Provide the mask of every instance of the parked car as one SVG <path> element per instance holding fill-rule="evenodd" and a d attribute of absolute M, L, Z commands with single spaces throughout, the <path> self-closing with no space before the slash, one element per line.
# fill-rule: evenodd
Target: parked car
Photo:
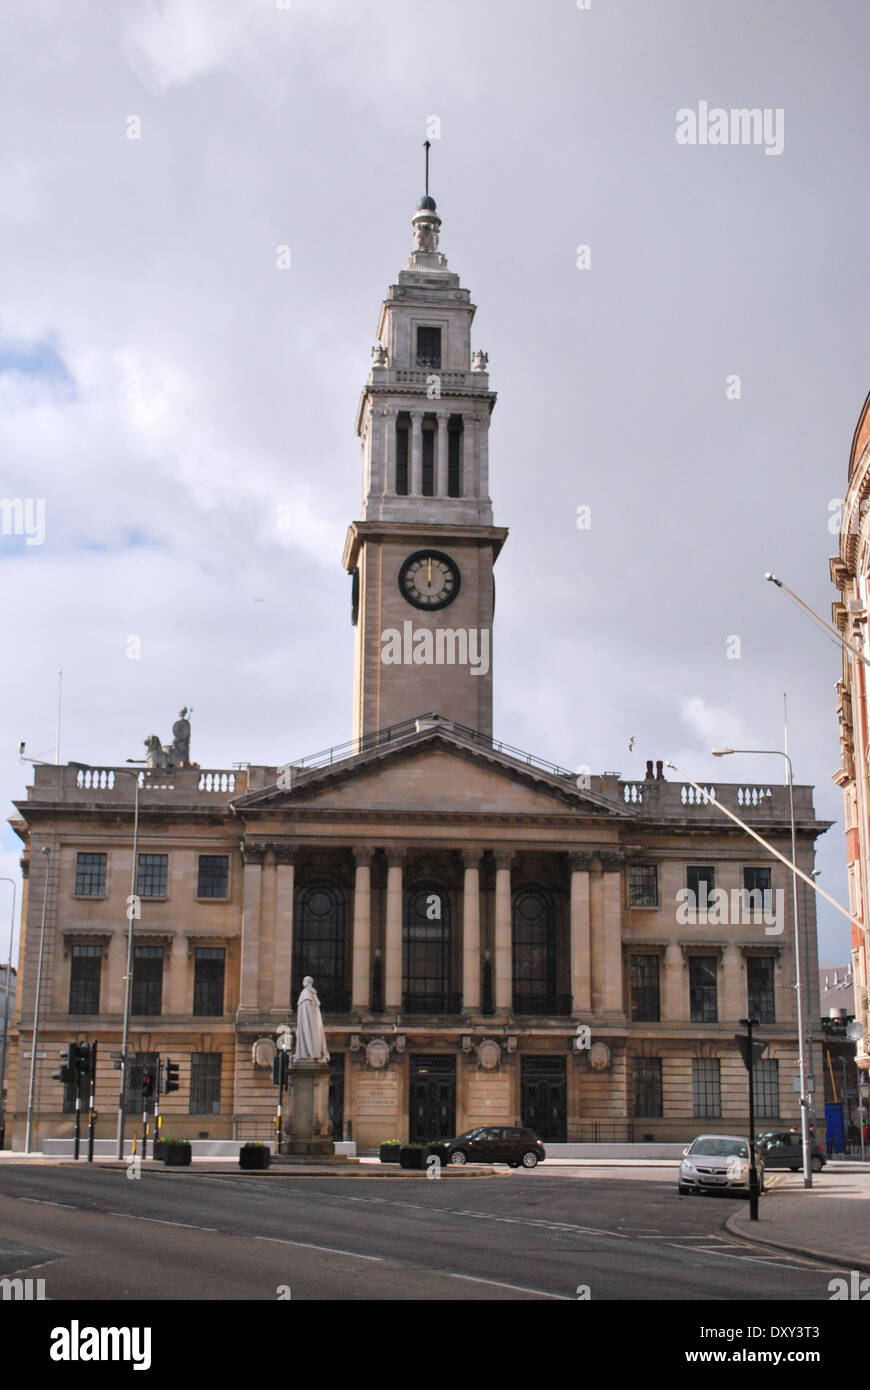
<path fill-rule="evenodd" d="M 803 1155 L 802 1136 L 799 1130 L 782 1130 L 768 1132 L 758 1138 L 758 1152 L 762 1157 L 766 1169 L 789 1169 L 795 1173 L 803 1168 Z M 827 1155 L 823 1146 L 811 1137 L 810 1142 L 810 1164 L 813 1172 L 820 1172 L 827 1161 Z"/>
<path fill-rule="evenodd" d="M 700 1135 L 684 1150 L 679 1170 L 678 1191 L 680 1195 L 703 1191 L 749 1191 L 750 1149 L 748 1138 L 744 1136 L 716 1135 Z M 763 1159 L 758 1156 L 759 1191 L 763 1191 L 764 1174 Z"/>
<path fill-rule="evenodd" d="M 471 1162 L 501 1162 L 515 1168 L 520 1167 L 533 1168 L 547 1156 L 544 1146 L 532 1130 L 518 1127 L 480 1127 L 467 1132 L 449 1141 L 446 1146 L 446 1161 L 454 1166 Z"/>

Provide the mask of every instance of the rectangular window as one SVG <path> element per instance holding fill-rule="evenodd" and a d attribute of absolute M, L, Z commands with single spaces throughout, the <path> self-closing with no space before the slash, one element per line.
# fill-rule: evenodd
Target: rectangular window
<path fill-rule="evenodd" d="M 633 1066 L 634 1116 L 638 1118 L 646 1117 L 653 1118 L 662 1117 L 662 1079 L 661 1058 L 635 1058 Z"/>
<path fill-rule="evenodd" d="M 748 911 L 760 915 L 764 911 L 771 912 L 773 905 L 771 883 L 771 870 L 767 868 L 757 868 L 752 867 L 743 869 L 745 906 Z"/>
<path fill-rule="evenodd" d="M 775 960 L 773 956 L 768 957 L 751 955 L 747 959 L 748 1003 L 748 1013 L 750 1018 L 755 1019 L 760 1023 L 767 1024 L 775 1022 L 775 997 L 774 992 Z"/>
<path fill-rule="evenodd" d="M 197 1053 L 191 1055 L 191 1072 L 189 1114 L 220 1114 L 221 1053 Z"/>
<path fill-rule="evenodd" d="M 162 1010 L 163 947 L 139 945 L 134 947 L 134 964 L 131 1007 L 131 1014 L 155 1016 L 160 1015 Z"/>
<path fill-rule="evenodd" d="M 686 885 L 691 896 L 687 905 L 691 911 L 692 907 L 700 913 L 706 913 L 709 903 L 709 898 L 715 887 L 715 870 L 713 866 L 693 866 L 687 866 Z"/>
<path fill-rule="evenodd" d="M 778 1060 L 760 1059 L 755 1065 L 753 1072 L 755 1113 L 756 1119 L 774 1119 L 779 1117 L 780 1104 L 779 1099 Z"/>
<path fill-rule="evenodd" d="M 193 1014 L 197 1016 L 219 1016 L 223 1014 L 225 962 L 225 950 L 221 948 L 197 948 L 195 952 L 195 968 Z"/>
<path fill-rule="evenodd" d="M 629 868 L 629 906 L 634 907 L 658 907 L 658 877 L 656 865 L 631 864 Z"/>
<path fill-rule="evenodd" d="M 156 1052 L 130 1054 L 127 1070 L 127 1083 L 125 1105 L 127 1113 L 137 1114 L 142 1112 L 145 1099 L 143 1095 L 143 1086 L 146 1075 L 150 1075 L 156 1082 L 158 1073 L 159 1056 Z M 153 1096 L 147 1100 L 148 1109 L 153 1110 Z"/>
<path fill-rule="evenodd" d="M 462 496 L 461 478 L 462 420 L 451 421 L 448 431 L 448 496 L 456 498 Z"/>
<path fill-rule="evenodd" d="M 76 1015 L 94 1015 L 99 1013 L 100 981 L 101 977 L 102 947 L 98 945 L 72 945 L 69 1004 L 69 1013 Z"/>
<path fill-rule="evenodd" d="M 198 862 L 198 877 L 197 894 L 198 898 L 217 899 L 226 899 L 228 895 L 228 855 L 200 855 Z"/>
<path fill-rule="evenodd" d="M 693 1117 L 698 1118 L 719 1118 L 721 1114 L 720 1063 L 718 1059 L 695 1059 L 692 1064 L 693 1072 L 692 1078 L 693 1090 Z"/>
<path fill-rule="evenodd" d="M 435 428 L 422 428 L 422 495 L 432 497 L 435 492 L 434 482 L 435 478 Z"/>
<path fill-rule="evenodd" d="M 705 1023 L 714 1023 L 718 1021 L 717 995 L 718 971 L 718 958 L 714 955 L 710 956 L 694 955 L 689 957 L 690 1018 L 692 1022 Z"/>
<path fill-rule="evenodd" d="M 404 496 L 409 494 L 409 431 L 407 417 L 396 420 L 396 494 Z"/>
<path fill-rule="evenodd" d="M 633 1022 L 660 1021 L 660 1002 L 659 957 L 655 955 L 631 954 L 630 959 L 630 1015 Z"/>
<path fill-rule="evenodd" d="M 168 864 L 168 854 L 139 854 L 138 861 L 137 892 L 141 898 L 165 898 L 167 894 Z"/>
<path fill-rule="evenodd" d="M 75 896 L 90 897 L 100 897 L 105 896 L 106 888 L 106 871 L 107 855 L 103 853 L 78 853 L 76 863 Z"/>
<path fill-rule="evenodd" d="M 418 367 L 429 368 L 441 368 L 441 327 L 417 327 L 417 350 L 416 363 Z"/>

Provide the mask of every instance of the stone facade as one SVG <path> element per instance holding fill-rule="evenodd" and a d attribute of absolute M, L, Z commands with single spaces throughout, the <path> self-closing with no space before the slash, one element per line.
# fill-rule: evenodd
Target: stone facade
<path fill-rule="evenodd" d="M 633 783 L 610 774 L 579 776 L 492 740 L 493 565 L 508 532 L 492 525 L 486 436 L 492 404 L 484 352 L 470 353 L 473 307 L 438 247 L 440 221 L 428 197 L 414 218 L 415 250 L 386 301 L 357 421 L 363 452 L 363 510 L 348 532 L 343 561 L 355 584 L 354 741 L 292 765 L 231 771 L 150 767 L 139 773 L 139 826 L 130 1107 L 135 1114 L 137 1076 L 156 1054 L 180 1063 L 180 1090 L 162 1100 L 165 1131 L 182 1137 L 269 1138 L 277 1103 L 268 1060 L 280 1026 L 291 1027 L 302 978 L 310 973 L 321 997 L 330 1052 L 332 1131 L 369 1147 L 387 1139 L 430 1139 L 481 1124 L 528 1124 L 546 1140 L 688 1139 L 701 1129 L 746 1130 L 747 1085 L 732 1037 L 747 1012 L 759 1013 L 767 1048 L 758 1117 L 773 1124 L 797 1120 L 797 1050 L 789 873 L 691 787 L 653 774 Z M 129 769 L 38 766 L 14 823 L 23 843 L 26 878 L 18 1008 L 10 1059 L 9 1118 L 15 1147 L 23 1147 L 38 959 L 43 953 L 35 1141 L 73 1130 L 61 1085 L 51 1080 L 58 1049 L 74 1038 L 98 1039 L 98 1136 L 114 1133 L 119 1081 L 109 1055 L 121 1042 L 133 846 L 134 788 Z M 717 796 L 788 856 L 791 830 L 785 787 L 717 786 Z M 468 630 L 488 634 L 489 665 L 425 659 L 427 646 Z M 810 787 L 795 788 L 799 865 L 810 872 L 818 833 Z M 806 997 L 818 998 L 813 894 L 799 903 L 812 969 Z M 416 629 L 411 660 L 384 662 L 384 630 Z M 687 907 L 682 897 L 701 883 L 716 894 Z"/>

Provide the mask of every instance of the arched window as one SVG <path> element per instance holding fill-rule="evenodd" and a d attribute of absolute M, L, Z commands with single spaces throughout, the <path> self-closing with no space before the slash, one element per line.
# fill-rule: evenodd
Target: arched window
<path fill-rule="evenodd" d="M 344 896 L 341 890 L 327 883 L 314 883 L 304 887 L 297 893 L 294 926 L 293 993 L 294 1004 L 306 975 L 312 976 L 322 1007 L 326 1010 L 341 1011 L 350 1007 L 345 985 L 344 962 Z"/>
<path fill-rule="evenodd" d="M 410 423 L 410 416 L 406 413 L 400 413 L 396 421 L 396 469 L 395 490 L 397 495 L 409 495 Z"/>
<path fill-rule="evenodd" d="M 516 1013 L 535 1014 L 539 1015 L 557 1012 L 556 990 L 555 915 L 552 895 L 541 887 L 529 886 L 520 889 L 514 894 L 512 915 L 513 1007 Z"/>
<path fill-rule="evenodd" d="M 403 985 L 404 1007 L 407 1012 L 455 1012 L 459 1003 L 450 998 L 450 953 L 451 923 L 450 904 L 447 892 L 437 883 L 419 883 L 405 892 L 403 931 Z"/>

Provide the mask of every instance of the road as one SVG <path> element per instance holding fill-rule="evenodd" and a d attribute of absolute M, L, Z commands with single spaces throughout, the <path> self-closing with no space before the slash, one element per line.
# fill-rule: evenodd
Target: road
<path fill-rule="evenodd" d="M 592 1300 L 827 1300 L 832 1268 L 735 1239 L 723 1227 L 738 1200 L 720 1197 L 678 1198 L 672 1178 L 652 1169 L 614 1175 L 606 1170 L 523 1171 L 488 1177 L 398 1178 L 287 1176 L 274 1173 L 212 1175 L 186 1170 L 143 1169 L 141 1179 L 131 1181 L 124 1171 L 68 1164 L 34 1165 L 7 1163 L 0 1170 L 0 1275 L 43 1278 L 46 1299 L 219 1299 L 462 1300 L 575 1299 L 587 1289 Z"/>

